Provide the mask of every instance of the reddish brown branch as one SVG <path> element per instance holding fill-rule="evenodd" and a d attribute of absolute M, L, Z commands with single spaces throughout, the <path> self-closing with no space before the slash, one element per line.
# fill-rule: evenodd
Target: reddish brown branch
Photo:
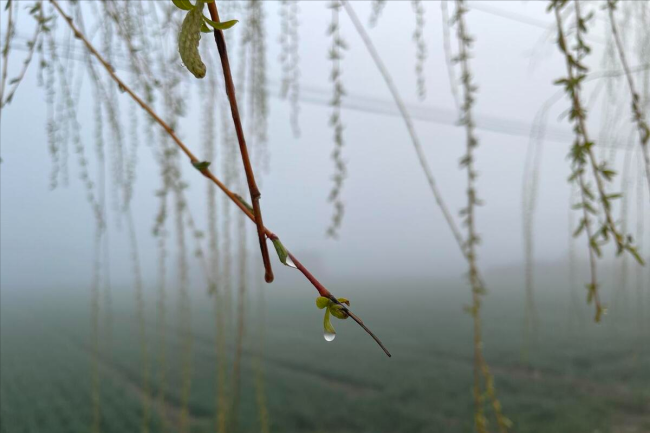
<path fill-rule="evenodd" d="M 221 61 L 225 82 L 225 87 L 229 102 L 246 176 L 253 208 L 254 210 L 254 220 L 256 224 L 261 251 L 265 269 L 265 279 L 267 283 L 271 283 L 274 279 L 267 245 L 264 233 L 264 228 L 261 207 L 259 202 L 261 195 L 256 183 L 252 166 L 249 156 L 239 112 L 235 92 L 235 87 L 231 72 L 225 39 L 222 30 L 214 30 L 214 35 Z M 213 21 L 220 22 L 216 2 L 208 3 L 209 12 Z"/>
<path fill-rule="evenodd" d="M 56 10 L 66 21 L 76 37 L 81 40 L 94 57 L 99 61 L 116 83 L 162 127 L 193 163 L 199 162 L 198 158 L 187 148 L 174 132 L 172 128 L 154 112 L 152 108 L 148 105 L 127 86 L 115 73 L 112 67 L 76 27 L 71 18 L 64 13 L 56 0 L 49 0 Z M 208 168 L 199 170 L 206 178 L 211 180 L 222 192 L 226 194 L 233 203 L 253 222 L 257 222 L 254 215 L 238 197 L 238 196 L 226 187 Z M 327 297 L 338 304 L 339 302 L 298 260 L 294 255 L 287 251 L 288 255 L 300 271 L 314 286 L 321 296 Z M 344 304 L 343 306 L 345 310 L 377 343 L 387 355 L 391 356 L 390 352 L 386 349 L 378 338 L 368 329 L 360 318 L 352 313 Z M 279 238 L 271 231 L 262 225 L 262 234 L 271 240 Z"/>

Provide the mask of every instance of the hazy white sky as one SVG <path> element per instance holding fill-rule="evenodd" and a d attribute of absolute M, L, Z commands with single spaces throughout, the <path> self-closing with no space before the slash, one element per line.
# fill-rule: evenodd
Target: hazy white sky
<path fill-rule="evenodd" d="M 328 127 L 330 94 L 327 27 L 330 15 L 325 2 L 301 2 L 300 28 L 301 82 L 305 98 L 301 105 L 301 138 L 295 139 L 290 132 L 288 103 L 271 97 L 269 127 L 270 172 L 261 178 L 265 222 L 308 266 L 313 263 L 325 280 L 331 276 L 424 277 L 461 276 L 466 266 L 431 194 L 402 121 L 396 114 L 388 90 L 346 15 L 341 13 L 342 35 L 350 45 L 342 63 L 344 84 L 349 94 L 343 114 L 345 149 L 349 175 L 343 190 L 346 211 L 339 241 L 326 239 L 325 232 L 332 210 L 327 201 L 332 172 L 332 132 Z M 565 74 L 565 65 L 554 44 L 554 32 L 542 29 L 541 22 L 553 27 L 552 17 L 545 13 L 546 2 L 490 2 L 470 2 L 469 30 L 476 38 L 472 65 L 479 90 L 476 107 L 480 145 L 476 154 L 479 173 L 478 192 L 486 204 L 478 211 L 477 224 L 483 240 L 479 260 L 484 269 L 523 262 L 521 211 L 522 181 L 528 131 L 540 107 L 558 90 L 551 82 Z M 72 156 L 70 187 L 48 190 L 50 164 L 45 130 L 46 112 L 43 89 L 36 86 L 36 69 L 31 69 L 12 104 L 3 110 L 1 136 L 1 285 L 3 290 L 85 285 L 90 279 L 94 223 Z M 417 116 L 416 127 L 437 181 L 454 215 L 465 203 L 465 175 L 457 165 L 465 147 L 463 131 L 452 123 L 456 116 L 445 63 L 439 2 L 425 2 L 427 55 L 426 70 L 427 100 L 417 102 L 415 75 L 415 49 L 411 37 L 415 22 L 409 1 L 388 3 L 377 27 L 369 31 L 404 98 Z M 571 132 L 567 122 L 557 118 L 568 105 L 563 99 L 549 114 L 549 132 L 556 138 L 545 142 L 536 223 L 536 249 L 538 261 L 559 261 L 567 255 L 569 206 L 568 160 Z M 158 170 L 149 147 L 141 145 L 134 208 L 145 278 L 153 285 L 156 261 L 155 241 L 150 234 L 157 205 L 153 193 L 158 187 Z M 264 3 L 268 18 L 268 70 L 271 94 L 276 95 L 280 78 L 278 5 L 269 0 Z M 128 268 L 128 252 L 125 233 L 111 220 L 112 267 L 117 282 Z M 203 220 L 205 180 L 186 168 L 190 208 Z M 195 116 L 189 116 L 181 124 L 182 138 L 200 154 L 201 147 Z M 92 106 L 85 92 L 82 101 L 82 127 L 88 149 L 92 148 Z M 15 75 L 24 52 L 15 50 L 10 56 L 9 76 Z M 370 13 L 370 2 L 354 1 L 353 5 L 365 23 Z M 604 45 L 595 41 L 593 66 L 598 69 Z M 594 135 L 598 134 L 599 101 L 591 112 Z M 19 22 L 18 34 L 27 35 L 33 26 L 24 19 Z M 515 20 L 498 15 L 499 11 L 519 19 Z M 249 249 L 257 253 L 252 235 Z M 618 152 L 617 162 L 621 165 L 624 152 Z M 277 273 L 280 285 L 284 270 Z M 243 22 L 231 31 L 241 31 Z M 604 40 L 602 31 L 594 37 Z"/>

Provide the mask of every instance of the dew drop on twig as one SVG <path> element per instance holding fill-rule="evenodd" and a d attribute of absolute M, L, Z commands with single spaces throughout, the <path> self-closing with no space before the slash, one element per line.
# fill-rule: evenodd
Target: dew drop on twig
<path fill-rule="evenodd" d="M 333 341 L 335 339 L 336 335 L 335 333 L 330 333 L 332 332 L 325 331 L 324 334 L 324 339 L 329 342 Z"/>
<path fill-rule="evenodd" d="M 297 267 L 290 257 L 287 256 L 286 260 L 285 265 L 292 268 L 297 269 Z"/>

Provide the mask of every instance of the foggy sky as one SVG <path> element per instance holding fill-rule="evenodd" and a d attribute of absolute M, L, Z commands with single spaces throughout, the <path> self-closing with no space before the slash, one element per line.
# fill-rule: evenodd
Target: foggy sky
<path fill-rule="evenodd" d="M 346 208 L 339 241 L 324 237 L 333 208 L 327 201 L 334 170 L 330 155 L 333 148 L 332 131 L 328 126 L 330 94 L 327 27 L 331 15 L 324 2 L 301 2 L 300 28 L 301 84 L 304 96 L 311 100 L 301 102 L 301 138 L 295 139 L 290 131 L 288 102 L 272 97 L 270 101 L 269 135 L 270 169 L 266 175 L 259 171 L 265 222 L 308 267 L 312 263 L 325 278 L 430 278 L 463 276 L 466 266 L 423 175 L 402 119 L 395 115 L 343 108 L 345 155 L 349 174 L 342 193 Z M 479 90 L 475 109 L 480 145 L 476 153 L 479 195 L 486 203 L 477 211 L 477 228 L 483 240 L 478 263 L 485 269 L 523 263 L 521 211 L 522 181 L 528 131 L 541 105 L 559 89 L 551 83 L 566 74 L 564 62 L 553 42 L 555 34 L 527 22 L 516 21 L 485 12 L 492 7 L 553 25 L 544 2 L 481 2 L 467 14 L 469 30 L 476 37 L 471 64 Z M 45 94 L 36 84 L 36 67 L 32 67 L 11 105 L 3 109 L 1 137 L 0 284 L 3 291 L 84 287 L 90 282 L 94 222 L 79 175 L 74 153 L 70 155 L 70 186 L 49 191 L 50 160 L 47 148 Z M 409 2 L 389 2 L 376 28 L 369 31 L 404 99 L 431 119 L 414 121 L 437 182 L 455 217 L 465 204 L 466 176 L 457 163 L 465 150 L 464 131 L 452 123 L 456 117 L 444 56 L 439 2 L 426 2 L 426 101 L 417 102 L 415 74 L 414 17 Z M 535 248 L 538 262 L 564 261 L 568 246 L 569 193 L 567 156 L 572 133 L 566 119 L 557 119 L 569 103 L 564 99 L 549 113 L 549 131 L 556 139 L 545 141 L 536 216 Z M 395 113 L 389 92 L 343 9 L 341 13 L 342 34 L 350 47 L 342 60 L 343 82 L 349 94 L 343 103 Z M 158 204 L 153 192 L 159 188 L 159 173 L 148 144 L 141 144 L 133 205 L 144 276 L 149 288 L 155 283 L 156 247 L 151 231 Z M 278 4 L 265 1 L 268 30 L 268 71 L 271 95 L 277 95 L 280 77 Z M 110 218 L 112 275 L 117 283 L 130 280 L 126 232 L 113 212 Z M 190 182 L 188 200 L 194 214 L 203 222 L 206 180 L 186 165 L 184 178 Z M 87 81 L 82 97 L 81 122 L 88 155 L 93 160 L 92 107 Z M 186 143 L 200 155 L 202 147 L 195 116 L 190 113 L 182 122 L 181 134 Z M 9 77 L 14 76 L 25 53 L 17 50 L 11 53 Z M 370 2 L 352 2 L 360 17 L 367 24 Z M 592 66 L 597 70 L 604 45 L 593 41 Z M 589 113 L 594 136 L 598 134 L 600 102 Z M 24 16 L 17 29 L 24 36 L 33 29 Z M 251 255 L 258 256 L 253 230 L 248 237 Z M 287 273 L 281 270 L 275 284 L 281 284 Z M 620 166 L 624 152 L 618 151 L 616 160 Z M 240 32 L 245 22 L 231 30 Z M 372 97 L 371 104 L 359 102 Z M 201 43 L 213 43 L 208 36 Z"/>

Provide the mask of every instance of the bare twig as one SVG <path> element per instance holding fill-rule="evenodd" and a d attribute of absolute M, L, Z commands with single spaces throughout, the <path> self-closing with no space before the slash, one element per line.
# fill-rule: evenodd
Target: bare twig
<path fill-rule="evenodd" d="M 467 255 L 465 250 L 463 238 L 437 186 L 431 169 L 428 163 L 418 136 L 408 111 L 386 67 L 377 50 L 353 8 L 347 0 L 343 0 L 342 3 L 347 13 L 364 43 L 368 51 L 380 72 L 403 118 L 405 123 L 420 164 L 429 184 L 430 188 L 439 207 L 450 229 L 464 256 Z"/>
<path fill-rule="evenodd" d="M 117 76 L 112 67 L 101 55 L 75 25 L 71 17 L 67 16 L 61 8 L 56 0 L 49 0 L 56 10 L 66 21 L 76 37 L 80 39 L 93 56 L 98 60 L 121 89 L 126 93 L 159 124 L 193 163 L 198 163 L 199 159 L 194 155 L 178 137 L 172 128 L 154 112 L 152 108 L 137 95 Z M 256 222 L 254 215 L 240 199 L 230 190 L 207 168 L 202 168 L 199 172 L 214 183 L 251 221 Z M 300 263 L 294 255 L 287 251 L 288 255 L 302 274 L 312 283 L 321 296 L 327 297 L 340 305 L 339 301 Z M 385 348 L 379 339 L 368 329 L 360 318 L 352 313 L 344 304 L 343 309 L 372 337 L 388 356 L 391 356 L 389 351 Z M 263 233 L 269 240 L 278 239 L 278 236 L 264 226 Z"/>
<path fill-rule="evenodd" d="M 214 29 L 214 35 L 222 65 L 227 96 L 229 101 L 233 120 L 235 127 L 252 203 L 254 211 L 254 220 L 256 224 L 261 251 L 265 269 L 265 281 L 270 284 L 274 278 L 264 232 L 263 218 L 259 201 L 261 196 L 259 189 L 256 184 L 253 170 L 248 153 L 235 93 L 235 88 L 229 61 L 225 39 L 222 31 Z M 208 7 L 212 21 L 220 22 L 216 2 L 208 3 Z"/>

